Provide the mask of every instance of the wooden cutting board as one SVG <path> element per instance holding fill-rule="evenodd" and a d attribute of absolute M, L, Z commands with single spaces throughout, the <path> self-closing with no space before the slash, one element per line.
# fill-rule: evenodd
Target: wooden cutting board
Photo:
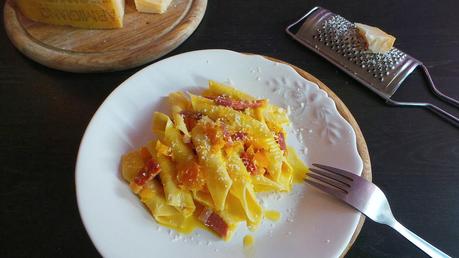
<path fill-rule="evenodd" d="M 4 8 L 4 22 L 7 33 L 12 43 L 26 56 L 44 65 L 55 69 L 73 72 L 97 72 L 122 70 L 138 66 L 152 61 L 170 52 L 186 40 L 195 30 L 204 16 L 208 0 L 173 0 L 167 11 L 162 14 L 147 14 L 137 12 L 133 0 L 126 0 L 126 4 L 124 20 L 124 27 L 120 29 L 96 30 L 74 28 L 69 26 L 57 26 L 31 21 L 20 13 L 13 0 L 6 0 Z"/>

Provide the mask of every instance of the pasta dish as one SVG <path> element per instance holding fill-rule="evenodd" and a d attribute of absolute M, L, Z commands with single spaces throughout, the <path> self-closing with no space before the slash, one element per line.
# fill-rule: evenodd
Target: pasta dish
<path fill-rule="evenodd" d="M 294 150 L 286 145 L 286 133 L 285 128 L 289 123 L 287 112 L 283 109 L 269 103 L 268 99 L 257 99 L 231 87 L 210 80 L 209 87 L 200 96 L 181 92 L 173 92 L 167 97 L 171 108 L 170 116 L 159 112 L 153 113 L 152 128 L 155 138 L 144 146 L 123 155 L 121 163 L 121 172 L 131 189 L 148 209 L 158 223 L 183 233 L 189 233 L 198 227 L 207 228 L 223 239 L 229 240 L 241 222 L 245 222 L 251 232 L 257 229 L 266 213 L 257 198 L 258 192 L 289 192 L 295 182 L 302 182 L 308 169 L 298 157 Z"/>

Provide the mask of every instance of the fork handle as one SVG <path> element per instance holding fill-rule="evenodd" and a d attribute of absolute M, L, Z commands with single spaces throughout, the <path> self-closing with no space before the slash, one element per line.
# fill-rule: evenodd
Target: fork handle
<path fill-rule="evenodd" d="M 447 258 L 445 257 L 452 258 L 446 254 L 418 236 L 398 222 L 399 221 L 393 220 L 396 222 L 389 224 L 389 225 L 414 244 L 427 254 L 432 257 L 437 258 Z"/>

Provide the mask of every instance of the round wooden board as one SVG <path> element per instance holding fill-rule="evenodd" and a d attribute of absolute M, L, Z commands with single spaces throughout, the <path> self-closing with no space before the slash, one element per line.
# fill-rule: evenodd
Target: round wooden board
<path fill-rule="evenodd" d="M 346 121 L 347 120 L 354 130 L 356 135 L 357 145 L 358 151 L 361 158 L 363 162 L 363 166 L 362 177 L 372 182 L 372 175 L 370 158 L 367 145 L 361 130 L 355 119 L 349 110 L 346 106 L 334 92 L 318 79 L 312 75 L 305 71 L 295 66 L 290 64 L 270 57 L 265 57 L 273 61 L 289 65 L 299 74 L 306 79 L 317 84 L 320 88 L 326 92 L 330 98 L 332 98 L 336 105 L 337 109 Z M 351 239 L 346 248 L 340 257 L 344 257 L 351 247 L 355 241 L 360 232 L 365 220 L 365 217 L 362 213 L 360 216 L 359 222 L 355 230 Z"/>
<path fill-rule="evenodd" d="M 60 70 L 75 72 L 91 72 L 114 71 L 135 67 L 152 61 L 166 54 L 176 48 L 190 36 L 198 26 L 204 15 L 208 0 L 173 0 L 166 12 L 162 14 L 148 14 L 137 12 L 133 0 L 126 0 L 126 4 L 123 28 L 103 30 L 74 28 L 69 26 L 56 26 L 32 21 L 22 15 L 15 5 L 13 0 L 6 0 L 4 8 L 4 22 L 7 33 L 12 43 L 26 56 L 46 66 Z"/>

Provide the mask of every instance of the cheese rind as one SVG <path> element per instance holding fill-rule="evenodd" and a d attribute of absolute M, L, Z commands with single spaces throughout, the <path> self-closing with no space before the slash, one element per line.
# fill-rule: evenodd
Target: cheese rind
<path fill-rule="evenodd" d="M 158 13 L 160 14 L 165 12 L 170 4 L 172 0 L 135 0 L 135 3 L 137 11 L 147 13 Z"/>
<path fill-rule="evenodd" d="M 371 26 L 359 23 L 354 23 L 359 33 L 366 41 L 369 50 L 374 53 L 385 53 L 392 49 L 394 43 L 396 38 L 393 36 L 386 33 L 380 29 L 376 27 Z"/>
<path fill-rule="evenodd" d="M 22 13 L 27 17 L 32 20 L 45 23 L 57 25 L 67 25 L 80 28 L 99 29 L 123 28 L 124 4 L 124 0 L 17 0 L 16 3 Z"/>

